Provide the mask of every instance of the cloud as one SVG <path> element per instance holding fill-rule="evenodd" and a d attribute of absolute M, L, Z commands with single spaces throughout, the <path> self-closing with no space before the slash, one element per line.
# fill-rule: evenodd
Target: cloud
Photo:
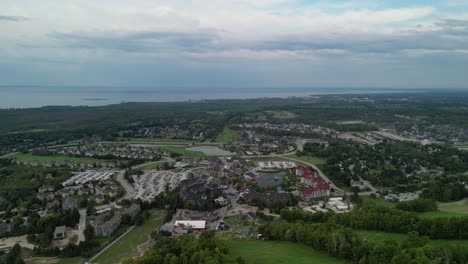
<path fill-rule="evenodd" d="M 21 16 L 10 16 L 0 15 L 0 21 L 7 21 L 16 22 L 20 22 L 24 21 L 29 20 L 27 17 Z"/>
<path fill-rule="evenodd" d="M 96 49 L 107 49 L 124 51 L 129 52 L 155 52 L 171 50 L 176 51 L 184 50 L 187 51 L 201 51 L 207 49 L 215 48 L 217 43 L 220 39 L 217 31 L 212 29 L 200 29 L 192 32 L 166 31 L 143 31 L 139 32 L 117 31 L 101 31 L 78 33 L 64 33 L 56 32 L 49 35 L 60 42 L 59 43 L 71 48 Z"/>

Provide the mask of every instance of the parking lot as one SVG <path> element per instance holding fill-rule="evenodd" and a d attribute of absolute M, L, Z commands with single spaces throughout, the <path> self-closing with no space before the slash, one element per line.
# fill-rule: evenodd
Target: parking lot
<path fill-rule="evenodd" d="M 177 187 L 180 182 L 183 178 L 181 174 L 168 171 L 148 171 L 140 176 L 132 175 L 134 182 L 133 186 L 136 192 L 135 198 L 149 201 L 159 194 L 167 189 L 172 190 Z"/>
<path fill-rule="evenodd" d="M 78 185 L 85 184 L 89 182 L 96 181 L 102 181 L 110 179 L 113 175 L 114 175 L 115 171 L 87 171 L 83 172 L 80 172 L 76 174 L 62 183 L 63 186 Z"/>

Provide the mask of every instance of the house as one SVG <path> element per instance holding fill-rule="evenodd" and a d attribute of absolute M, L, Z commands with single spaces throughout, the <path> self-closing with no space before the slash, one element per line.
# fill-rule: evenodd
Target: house
<path fill-rule="evenodd" d="M 0 224 L 0 235 L 5 235 L 10 233 L 13 232 L 14 228 L 14 223 L 12 222 L 3 222 L 1 223 Z"/>
<path fill-rule="evenodd" d="M 228 201 L 223 197 L 221 196 L 219 197 L 215 199 L 214 198 L 214 202 L 222 206 L 224 206 L 228 204 Z"/>
<path fill-rule="evenodd" d="M 250 220 L 256 221 L 258 218 L 256 214 L 252 212 L 247 212 L 246 215 Z"/>
<path fill-rule="evenodd" d="M 66 238 L 66 226 L 58 226 L 55 228 L 54 235 L 54 240 L 58 240 Z"/>
<path fill-rule="evenodd" d="M 78 208 L 78 201 L 77 199 L 68 197 L 69 198 L 65 198 L 62 202 L 62 209 L 65 210 L 72 210 Z"/>

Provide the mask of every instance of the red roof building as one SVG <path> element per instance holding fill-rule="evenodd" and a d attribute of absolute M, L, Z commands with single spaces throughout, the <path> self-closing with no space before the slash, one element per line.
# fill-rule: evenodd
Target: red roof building
<path fill-rule="evenodd" d="M 312 200 L 319 199 L 330 196 L 330 192 L 331 188 L 330 183 L 324 181 L 319 175 L 317 171 L 309 167 L 303 166 L 298 166 L 296 169 L 296 175 L 301 176 L 301 183 L 307 187 L 301 192 L 300 191 L 300 196 L 303 200 L 308 201 Z"/>

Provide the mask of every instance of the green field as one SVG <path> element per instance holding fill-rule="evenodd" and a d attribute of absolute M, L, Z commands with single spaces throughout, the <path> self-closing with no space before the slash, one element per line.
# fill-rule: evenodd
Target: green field
<path fill-rule="evenodd" d="M 373 205 L 383 207 L 388 207 L 390 208 L 395 206 L 395 204 L 380 197 L 372 198 L 369 196 L 361 196 L 362 200 L 363 198 L 364 203 L 366 203 L 370 205 Z"/>
<path fill-rule="evenodd" d="M 50 258 L 46 257 L 36 257 L 38 258 L 34 258 L 25 260 L 25 264 L 78 264 L 83 263 L 84 259 L 80 257 L 66 258 L 62 258 L 54 257 Z"/>
<path fill-rule="evenodd" d="M 160 144 L 167 143 L 175 143 L 188 144 L 192 143 L 192 141 L 180 139 L 176 139 L 158 138 L 139 138 L 135 137 L 127 138 L 120 137 L 119 139 L 118 137 L 118 141 L 126 142 L 130 142 L 135 143 L 135 142 L 146 143 L 144 142 L 153 143 L 162 143 Z"/>
<path fill-rule="evenodd" d="M 425 217 L 431 218 L 442 217 L 468 217 L 468 199 L 447 203 L 438 203 L 438 207 L 439 207 L 438 211 L 428 212 L 423 213 L 419 214 L 420 216 Z"/>
<path fill-rule="evenodd" d="M 162 151 L 167 151 L 181 154 L 185 156 L 202 157 L 200 158 L 206 157 L 208 156 L 203 153 L 198 151 L 194 151 L 186 150 L 185 147 L 169 146 L 158 146 L 157 148 L 161 150 Z"/>
<path fill-rule="evenodd" d="M 268 241 L 246 240 L 224 240 L 223 242 L 228 246 L 229 254 L 235 256 L 235 257 L 240 256 L 249 264 L 266 263 L 278 264 L 282 263 L 295 264 L 331 264 L 346 263 L 343 261 L 326 255 L 326 254 L 316 251 L 310 247 L 300 244 L 282 241 Z"/>
<path fill-rule="evenodd" d="M 377 243 L 383 241 L 387 239 L 394 240 L 399 243 L 403 243 L 406 239 L 408 235 L 407 234 L 391 233 L 378 231 L 358 230 L 357 229 L 356 233 L 368 241 Z M 468 250 L 468 240 L 430 240 L 430 244 L 438 246 L 444 246 L 451 245 L 455 246 L 457 245 L 466 247 Z"/>
<path fill-rule="evenodd" d="M 93 263 L 102 264 L 112 264 L 121 263 L 125 260 L 129 259 L 138 254 L 138 246 L 146 242 L 151 232 L 159 228 L 163 224 L 164 211 L 152 211 L 150 218 L 143 224 L 136 227 L 124 237 L 116 243 L 110 248 L 98 257 Z"/>
<path fill-rule="evenodd" d="M 290 155 L 286 156 L 286 157 L 299 160 L 306 162 L 311 163 L 315 165 L 321 165 L 326 163 L 326 160 L 323 158 L 311 156 L 298 156 L 294 154 L 295 155 Z"/>
<path fill-rule="evenodd" d="M 241 137 L 240 132 L 235 130 L 233 130 L 227 127 L 225 127 L 222 132 L 217 135 L 216 141 L 218 142 L 227 143 L 232 142 L 236 142 L 240 141 Z"/>
<path fill-rule="evenodd" d="M 104 161 L 102 160 L 95 159 L 91 158 L 81 157 L 57 156 L 41 156 L 29 154 L 18 154 L 9 157 L 19 160 L 24 161 L 49 162 L 64 162 L 85 163 L 100 163 Z"/>
<path fill-rule="evenodd" d="M 155 161 L 157 162 L 153 162 L 147 163 L 137 166 L 136 167 L 142 170 L 153 170 L 158 168 L 163 161 Z"/>

